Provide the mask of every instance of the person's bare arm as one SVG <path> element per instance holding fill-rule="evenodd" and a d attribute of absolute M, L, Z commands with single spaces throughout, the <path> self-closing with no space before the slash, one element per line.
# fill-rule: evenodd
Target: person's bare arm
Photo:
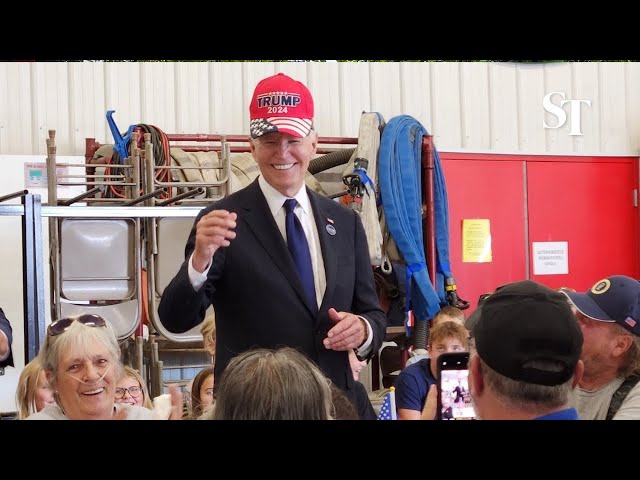
<path fill-rule="evenodd" d="M 422 412 L 416 410 L 404 409 L 398 409 L 398 420 L 433 420 L 436 418 L 437 410 L 437 386 L 433 383 L 429 388 L 424 407 Z"/>
<path fill-rule="evenodd" d="M 398 420 L 421 420 L 421 412 L 416 410 L 404 409 L 398 409 Z"/>
<path fill-rule="evenodd" d="M 432 420 L 436 419 L 437 409 L 437 398 L 438 392 L 436 384 L 432 384 L 429 388 L 425 404 L 421 416 L 420 420 Z"/>

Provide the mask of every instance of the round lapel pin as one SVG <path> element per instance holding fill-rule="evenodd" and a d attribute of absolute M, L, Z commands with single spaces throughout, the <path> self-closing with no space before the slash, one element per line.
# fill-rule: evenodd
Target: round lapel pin
<path fill-rule="evenodd" d="M 333 236 L 336 235 L 336 230 L 334 226 L 330 224 L 327 224 L 326 227 L 325 227 L 328 234 Z"/>

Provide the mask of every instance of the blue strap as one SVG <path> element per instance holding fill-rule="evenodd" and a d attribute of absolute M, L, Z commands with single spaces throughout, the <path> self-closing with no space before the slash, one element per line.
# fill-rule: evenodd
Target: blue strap
<path fill-rule="evenodd" d="M 382 201 L 389 230 L 407 265 L 407 291 L 406 310 L 413 310 L 416 320 L 429 320 L 447 303 L 444 285 L 444 276 L 450 276 L 447 199 L 445 182 L 438 154 L 435 154 L 434 177 L 434 206 L 436 219 L 435 236 L 437 257 L 436 288 L 432 284 L 427 270 L 424 248 L 422 224 L 422 138 L 429 132 L 416 120 L 407 114 L 392 118 L 386 125 L 381 136 L 378 163 L 378 177 Z"/>

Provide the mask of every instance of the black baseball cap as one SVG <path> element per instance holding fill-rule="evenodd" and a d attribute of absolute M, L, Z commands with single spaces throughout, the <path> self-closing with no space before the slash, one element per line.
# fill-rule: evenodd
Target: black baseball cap
<path fill-rule="evenodd" d="M 478 354 L 487 365 L 497 372 L 511 379 L 528 383 L 550 386 L 559 385 L 567 381 L 572 377 L 581 353 L 583 338 L 581 330 L 568 302 L 564 295 L 532 280 L 524 280 L 501 286 L 480 305 L 469 317 L 467 324 L 474 338 Z M 541 368 L 539 364 L 532 363 L 537 360 L 555 361 L 561 369 L 553 371 Z"/>
<path fill-rule="evenodd" d="M 597 282 L 585 293 L 570 292 L 562 291 L 583 315 L 598 321 L 617 323 L 636 336 L 640 336 L 640 282 L 634 278 L 622 275 L 613 275 Z"/>

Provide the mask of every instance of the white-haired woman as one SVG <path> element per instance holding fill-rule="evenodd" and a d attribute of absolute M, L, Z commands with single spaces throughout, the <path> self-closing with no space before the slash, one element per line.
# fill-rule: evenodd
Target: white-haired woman
<path fill-rule="evenodd" d="M 78 420 L 92 420 L 125 419 L 132 420 L 155 419 L 154 412 L 144 407 L 115 403 L 115 392 L 117 381 L 123 374 L 123 366 L 120 359 L 120 349 L 117 338 L 111 326 L 102 317 L 92 314 L 85 314 L 72 318 L 65 318 L 51 323 L 48 328 L 46 337 L 38 358 L 46 373 L 49 383 L 54 391 L 56 405 L 46 407 L 39 412 L 29 416 L 27 420 L 67 419 Z"/>

